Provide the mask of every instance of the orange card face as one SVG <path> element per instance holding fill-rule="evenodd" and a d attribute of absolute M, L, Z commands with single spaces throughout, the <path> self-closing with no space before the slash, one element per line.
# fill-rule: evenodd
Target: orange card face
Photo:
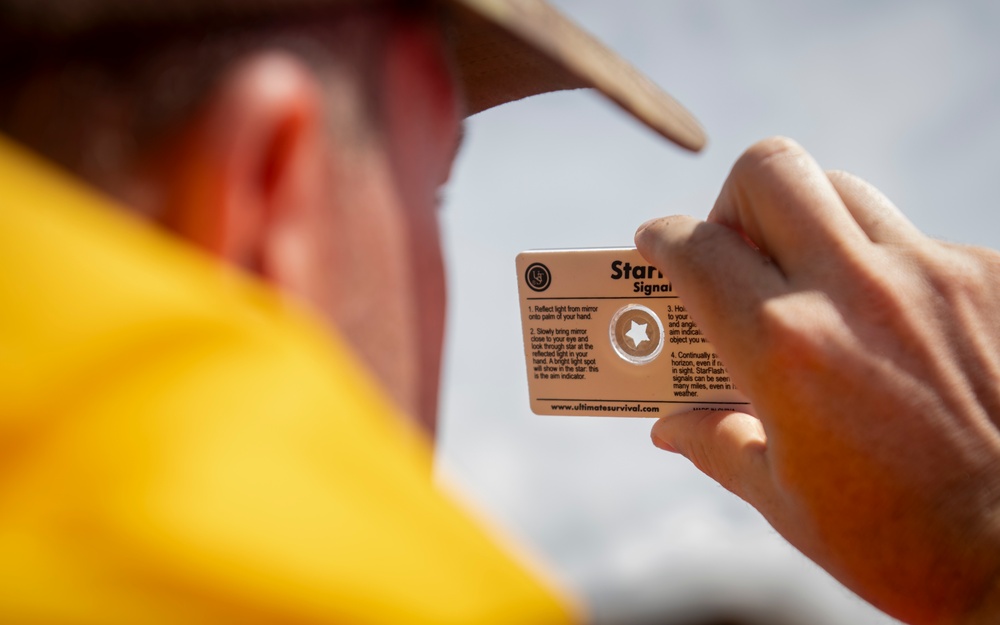
<path fill-rule="evenodd" d="M 752 410 L 745 396 L 737 389 L 715 351 L 691 319 L 667 277 L 646 262 L 634 248 L 531 251 L 520 253 L 516 259 L 524 345 L 531 409 L 538 415 L 568 415 L 660 417 L 696 408 Z"/>

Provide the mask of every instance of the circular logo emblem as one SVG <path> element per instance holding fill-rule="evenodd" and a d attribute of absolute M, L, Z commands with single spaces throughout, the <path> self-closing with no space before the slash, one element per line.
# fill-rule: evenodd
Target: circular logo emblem
<path fill-rule="evenodd" d="M 630 304 L 617 311 L 611 320 L 609 330 L 612 345 L 617 354 L 623 359 L 634 364 L 645 364 L 655 359 L 661 351 L 664 343 L 664 333 L 661 321 L 653 311 L 642 305 Z"/>
<path fill-rule="evenodd" d="M 551 285 L 551 275 L 549 270 L 543 263 L 533 263 L 527 267 L 525 274 L 525 280 L 530 289 L 537 292 L 545 291 Z"/>

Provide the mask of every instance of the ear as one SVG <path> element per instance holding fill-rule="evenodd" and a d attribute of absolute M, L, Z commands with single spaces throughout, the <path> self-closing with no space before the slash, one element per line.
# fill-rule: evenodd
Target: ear
<path fill-rule="evenodd" d="M 325 157 L 321 112 L 322 98 L 319 83 L 309 68 L 289 54 L 274 51 L 253 55 L 225 72 L 207 98 L 200 112 L 180 134 L 167 159 L 166 204 L 163 212 L 166 225 L 182 237 L 227 262 L 246 269 L 295 292 L 307 286 L 308 216 L 323 196 Z"/>

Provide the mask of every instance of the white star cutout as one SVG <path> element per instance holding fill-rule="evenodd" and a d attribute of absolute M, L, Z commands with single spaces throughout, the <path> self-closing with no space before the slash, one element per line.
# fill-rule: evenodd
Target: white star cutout
<path fill-rule="evenodd" d="M 650 340 L 647 334 L 647 328 L 648 324 L 637 323 L 634 319 L 631 322 L 631 326 L 629 331 L 624 334 L 630 338 L 637 349 L 642 342 Z"/>

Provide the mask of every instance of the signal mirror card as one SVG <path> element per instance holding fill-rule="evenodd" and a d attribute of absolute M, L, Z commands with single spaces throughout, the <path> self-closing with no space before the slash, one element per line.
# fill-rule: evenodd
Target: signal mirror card
<path fill-rule="evenodd" d="M 516 258 L 524 345 L 531 410 L 538 415 L 575 415 L 661 417 L 696 408 L 725 408 L 750 411 L 750 404 L 734 383 L 713 348 L 692 321 L 682 301 L 676 295 L 668 278 L 647 263 L 634 248 L 525 251 Z"/>

